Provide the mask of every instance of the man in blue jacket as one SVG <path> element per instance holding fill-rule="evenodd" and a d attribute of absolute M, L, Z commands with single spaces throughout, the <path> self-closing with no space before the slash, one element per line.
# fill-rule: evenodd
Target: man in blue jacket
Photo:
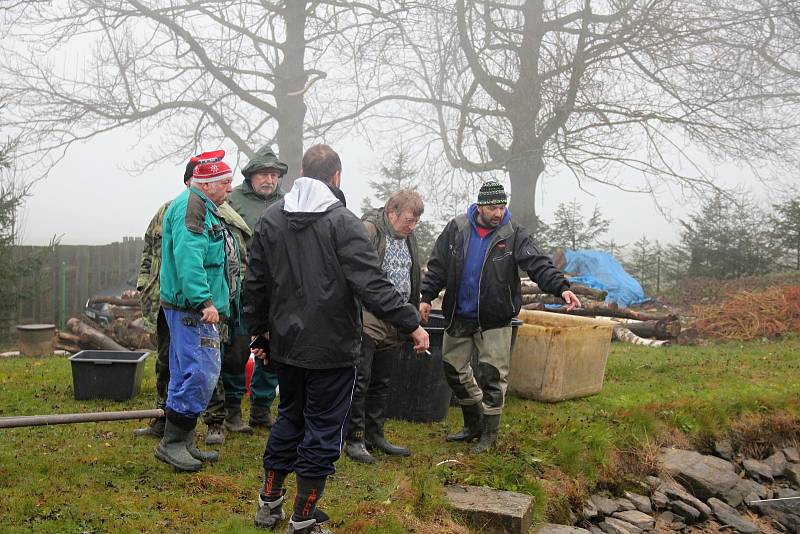
<path fill-rule="evenodd" d="M 191 186 L 172 201 L 164 216 L 160 275 L 160 299 L 170 334 L 169 357 L 170 376 L 167 397 L 164 434 L 155 451 L 156 457 L 182 471 L 198 471 L 204 461 L 212 458 L 193 447 L 193 437 L 198 417 L 208 405 L 218 379 L 221 365 L 219 325 L 221 318 L 231 317 L 231 307 L 239 304 L 239 271 L 238 244 L 219 214 L 217 207 L 224 203 L 231 191 L 232 171 L 222 160 L 224 151 L 200 155 L 200 163 L 194 168 Z"/>
<path fill-rule="evenodd" d="M 519 313 L 522 302 L 519 269 L 524 270 L 544 291 L 563 298 L 570 310 L 581 305 L 562 273 L 555 268 L 549 257 L 541 254 L 524 228 L 512 222 L 510 213 L 507 209 L 507 196 L 501 184 L 491 181 L 480 187 L 477 203 L 470 206 L 466 213 L 450 221 L 438 238 L 427 265 L 428 269 L 422 283 L 420 310 L 423 322 L 427 322 L 432 302 L 444 287 L 443 311 L 448 324 L 443 341 L 443 363 L 447 381 L 460 403 L 464 419 L 464 429 L 447 437 L 447 441 L 469 441 L 480 439 L 473 452 L 483 452 L 495 446 L 506 391 L 511 347 L 511 320 Z M 480 386 L 474 376 L 470 361 L 473 348 L 477 350 L 482 381 Z"/>

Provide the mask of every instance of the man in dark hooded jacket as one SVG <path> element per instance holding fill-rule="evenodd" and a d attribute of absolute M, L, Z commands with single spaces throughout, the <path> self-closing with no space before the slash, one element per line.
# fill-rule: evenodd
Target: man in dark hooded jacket
<path fill-rule="evenodd" d="M 295 471 L 297 491 L 287 533 L 327 533 L 320 525 L 329 518 L 315 507 L 323 493 L 327 477 L 335 472 L 334 464 L 340 454 L 344 429 L 351 402 L 361 342 L 361 305 L 377 317 L 390 323 L 403 335 L 410 335 L 416 351 L 424 352 L 429 345 L 427 332 L 419 325 L 419 316 L 414 306 L 403 299 L 381 269 L 381 265 L 360 220 L 344 206 L 344 195 L 338 189 L 341 178 L 341 162 L 337 153 L 326 145 L 315 145 L 305 152 L 302 163 L 302 173 L 284 199 L 267 210 L 258 221 L 251 244 L 250 261 L 245 279 L 245 316 L 251 335 L 269 335 L 269 356 L 278 376 L 281 394 L 278 417 L 269 436 L 263 460 L 265 477 L 255 521 L 257 527 L 272 528 L 283 519 L 284 481 L 290 472 Z M 266 355 L 262 350 L 253 350 L 258 355 Z"/>
<path fill-rule="evenodd" d="M 266 208 L 283 198 L 284 194 L 280 187 L 280 181 L 287 171 L 287 165 L 281 161 L 267 144 L 257 151 L 255 155 L 241 171 L 245 180 L 233 190 L 228 202 L 245 221 L 250 228 L 254 228 L 257 221 Z M 276 395 L 277 375 L 266 370 L 261 359 L 256 359 L 250 384 L 251 400 L 251 408 L 249 422 L 249 427 L 272 427 L 273 421 L 270 409 Z M 245 386 L 242 374 L 242 382 L 239 389 L 243 391 Z"/>
<path fill-rule="evenodd" d="M 442 354 L 445 376 L 462 409 L 465 426 L 459 433 L 447 436 L 447 441 L 469 441 L 480 439 L 473 452 L 484 452 L 495 446 L 506 390 L 510 358 L 512 318 L 519 314 L 522 303 L 519 270 L 525 270 L 542 290 L 564 299 L 569 309 L 580 306 L 580 301 L 570 289 L 570 284 L 549 259 L 538 250 L 526 229 L 513 222 L 507 207 L 507 196 L 501 184 L 490 180 L 480 188 L 477 201 L 463 214 L 450 221 L 439 236 L 427 264 L 428 269 L 422 283 L 420 310 L 424 323 L 431 312 L 431 301 L 437 297 L 441 289 L 446 289 L 442 307 L 448 326 L 444 334 Z M 471 367 L 472 350 L 477 351 L 481 376 L 480 385 L 476 380 Z"/>

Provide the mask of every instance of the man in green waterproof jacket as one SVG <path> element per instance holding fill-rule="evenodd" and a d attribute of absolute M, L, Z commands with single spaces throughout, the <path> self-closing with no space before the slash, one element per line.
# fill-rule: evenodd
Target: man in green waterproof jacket
<path fill-rule="evenodd" d="M 245 221 L 250 228 L 254 228 L 257 221 L 266 208 L 283 198 L 284 194 L 280 187 L 280 180 L 289 168 L 281 161 L 267 144 L 257 151 L 255 155 L 242 170 L 244 181 L 233 189 L 228 202 Z M 251 397 L 251 409 L 249 423 L 250 427 L 271 427 L 273 423 L 270 407 L 275 398 L 275 392 L 278 380 L 276 375 L 266 370 L 262 361 L 256 358 L 250 385 Z"/>
<path fill-rule="evenodd" d="M 225 324 L 220 327 L 223 344 L 223 358 L 221 375 L 208 406 L 203 415 L 203 420 L 209 427 L 205 443 L 212 445 L 224 443 L 223 427 L 232 432 L 252 433 L 252 429 L 241 421 L 241 400 L 245 392 L 245 365 L 249 356 L 249 337 L 241 326 L 237 329 L 235 325 Z M 160 287 L 159 278 L 164 215 L 171 202 L 166 202 L 161 206 L 148 225 L 144 238 L 145 244 L 142 254 L 137 285 L 145 327 L 151 335 L 157 348 L 156 374 L 157 408 L 166 409 L 167 386 L 170 378 L 169 361 L 169 331 L 159 300 Z M 239 249 L 241 279 L 246 271 L 247 253 L 246 245 L 252 234 L 251 229 L 234 209 L 226 202 L 217 208 L 220 215 L 235 238 Z M 152 419 L 147 426 L 134 430 L 134 436 L 150 435 L 161 438 L 163 434 L 165 417 Z M 196 156 L 188 163 L 183 177 L 184 185 L 189 187 L 193 169 L 196 165 Z"/>
<path fill-rule="evenodd" d="M 221 366 L 221 334 L 219 326 L 239 323 L 241 277 L 238 243 L 219 214 L 218 208 L 224 203 L 231 191 L 232 169 L 222 160 L 225 153 L 221 150 L 199 155 L 192 174 L 191 187 L 173 199 L 163 217 L 162 260 L 159 274 L 160 302 L 168 327 L 170 340 L 169 351 L 170 380 L 168 385 L 164 434 L 155 451 L 156 458 L 171 465 L 178 471 L 198 471 L 204 461 L 215 461 L 219 455 L 201 451 L 194 446 L 193 437 L 198 418 L 206 410 L 220 376 Z"/>

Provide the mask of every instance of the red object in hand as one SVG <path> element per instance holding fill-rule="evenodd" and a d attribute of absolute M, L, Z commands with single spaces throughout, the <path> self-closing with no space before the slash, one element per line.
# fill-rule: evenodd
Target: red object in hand
<path fill-rule="evenodd" d="M 251 354 L 248 359 L 245 370 L 246 392 L 246 396 L 250 396 L 250 385 L 254 367 L 254 358 L 252 354 Z"/>

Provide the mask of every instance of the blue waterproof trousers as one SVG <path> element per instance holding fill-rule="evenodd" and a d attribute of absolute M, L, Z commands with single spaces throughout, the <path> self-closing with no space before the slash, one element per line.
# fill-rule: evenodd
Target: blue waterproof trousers
<path fill-rule="evenodd" d="M 219 377 L 221 366 L 220 343 L 219 333 L 216 325 L 204 323 L 200 320 L 201 313 L 164 308 L 164 312 L 170 332 L 169 361 L 170 377 L 167 398 L 167 409 L 184 417 L 197 418 L 206 409 Z"/>

